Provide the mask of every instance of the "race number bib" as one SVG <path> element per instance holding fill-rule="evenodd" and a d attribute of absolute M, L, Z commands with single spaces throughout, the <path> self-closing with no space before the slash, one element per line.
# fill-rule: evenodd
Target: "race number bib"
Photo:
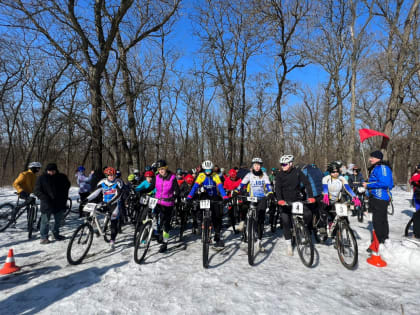
<path fill-rule="evenodd" d="M 293 202 L 292 205 L 292 213 L 295 214 L 299 215 L 303 215 L 303 203 L 301 202 Z"/>
<path fill-rule="evenodd" d="M 200 209 L 210 209 L 210 200 L 200 200 Z"/>
<path fill-rule="evenodd" d="M 341 217 L 347 217 L 348 215 L 348 209 L 346 204 L 342 203 L 336 203 L 335 206 L 336 214 Z"/>
<path fill-rule="evenodd" d="M 153 198 L 149 198 L 148 205 L 150 209 L 154 209 L 156 207 L 158 200 L 159 199 Z"/>
<path fill-rule="evenodd" d="M 96 204 L 94 203 L 88 203 L 84 206 L 83 211 L 86 212 L 91 212 L 95 210 L 96 206 Z"/>
<path fill-rule="evenodd" d="M 140 204 L 145 205 L 149 204 L 148 203 L 148 197 L 146 196 L 142 196 L 140 199 Z"/>

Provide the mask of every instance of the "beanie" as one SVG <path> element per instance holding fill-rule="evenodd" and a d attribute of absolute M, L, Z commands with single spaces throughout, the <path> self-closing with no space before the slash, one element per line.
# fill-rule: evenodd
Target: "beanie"
<path fill-rule="evenodd" d="M 57 165 L 54 163 L 50 163 L 46 166 L 46 170 L 49 171 L 55 170 L 55 171 L 59 170 L 57 168 Z"/>
<path fill-rule="evenodd" d="M 378 151 L 372 151 L 374 152 L 370 153 L 370 156 L 378 159 L 381 160 L 383 159 L 383 153 L 381 151 L 377 150 Z"/>

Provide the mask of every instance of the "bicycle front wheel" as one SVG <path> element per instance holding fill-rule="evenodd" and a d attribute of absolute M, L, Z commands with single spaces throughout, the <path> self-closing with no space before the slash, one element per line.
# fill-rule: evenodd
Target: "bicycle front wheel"
<path fill-rule="evenodd" d="M 296 244 L 298 253 L 301 260 L 304 265 L 308 267 L 312 266 L 314 259 L 314 247 L 311 236 L 307 227 L 304 226 L 303 222 L 297 220 L 295 224 L 296 234 Z"/>
<path fill-rule="evenodd" d="M 344 267 L 348 269 L 353 269 L 356 265 L 358 261 L 358 248 L 356 240 L 353 232 L 346 221 L 343 221 L 339 226 L 337 231 L 336 240 L 336 245 L 339 258 Z"/>
<path fill-rule="evenodd" d="M 210 232 L 210 222 L 208 218 L 205 218 L 203 223 L 202 234 L 202 243 L 203 247 L 202 250 L 203 262 L 203 266 L 204 268 L 208 268 L 209 264 L 209 252 Z"/>
<path fill-rule="evenodd" d="M 251 218 L 249 219 L 248 220 L 247 226 L 248 232 L 248 262 L 251 267 L 254 263 L 255 253 L 255 244 L 258 238 L 257 239 L 256 230 L 256 223 L 255 219 Z"/>
<path fill-rule="evenodd" d="M 93 232 L 94 234 L 93 227 L 88 223 L 84 223 L 79 226 L 73 234 L 67 248 L 67 260 L 71 265 L 75 265 L 80 264 L 87 254 L 91 246 L 93 238 Z"/>
<path fill-rule="evenodd" d="M 28 224 L 28 239 L 31 239 L 33 230 L 34 229 L 34 225 L 36 221 L 37 213 L 37 206 L 35 205 L 29 205 L 27 210 Z"/>
<path fill-rule="evenodd" d="M 140 227 L 135 241 L 134 252 L 134 258 L 135 262 L 139 264 L 142 263 L 145 257 L 150 245 L 152 233 L 153 231 L 152 227 L 152 223 L 153 222 L 149 221 L 144 224 L 140 225 Z"/>
<path fill-rule="evenodd" d="M 7 203 L 0 206 L 0 232 L 4 231 L 6 228 L 10 226 L 10 225 L 13 221 L 13 214 L 15 209 L 14 205 L 10 203 Z"/>
<path fill-rule="evenodd" d="M 105 242 L 109 243 L 111 239 L 111 221 L 109 217 L 107 216 L 104 221 L 104 225 L 103 229 L 104 233 L 104 238 Z"/>
<path fill-rule="evenodd" d="M 363 220 L 363 216 L 364 208 L 362 205 L 361 207 L 357 207 L 357 216 L 358 222 L 361 222 L 362 224 Z"/>

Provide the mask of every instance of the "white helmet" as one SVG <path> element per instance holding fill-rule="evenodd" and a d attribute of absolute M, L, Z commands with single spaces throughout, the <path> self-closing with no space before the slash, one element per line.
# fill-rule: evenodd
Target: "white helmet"
<path fill-rule="evenodd" d="M 257 157 L 256 157 L 252 159 L 252 164 L 256 163 L 263 164 L 263 162 L 261 158 Z"/>
<path fill-rule="evenodd" d="M 279 159 L 280 164 L 285 164 L 293 162 L 294 158 L 294 156 L 292 155 L 283 155 L 280 159 L 280 161 Z"/>
<path fill-rule="evenodd" d="M 28 168 L 41 168 L 42 166 L 40 162 L 31 162 L 30 164 L 29 162 Z"/>
<path fill-rule="evenodd" d="M 203 162 L 202 165 L 202 169 L 207 170 L 205 169 L 209 170 L 207 169 L 213 169 L 214 165 L 213 164 L 210 160 L 207 160 Z"/>

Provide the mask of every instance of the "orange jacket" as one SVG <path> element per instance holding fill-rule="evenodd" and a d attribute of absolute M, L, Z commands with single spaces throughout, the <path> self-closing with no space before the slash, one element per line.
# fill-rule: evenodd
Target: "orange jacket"
<path fill-rule="evenodd" d="M 36 180 L 36 174 L 31 171 L 32 170 L 26 170 L 28 171 L 21 172 L 14 182 L 13 186 L 17 191 L 17 193 L 24 191 L 29 194 L 33 192 L 35 186 Z"/>

